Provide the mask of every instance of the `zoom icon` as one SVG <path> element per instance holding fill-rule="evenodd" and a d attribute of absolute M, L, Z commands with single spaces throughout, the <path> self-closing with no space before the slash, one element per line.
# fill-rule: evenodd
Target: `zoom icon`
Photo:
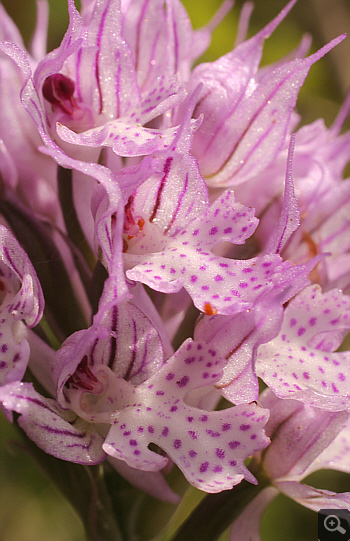
<path fill-rule="evenodd" d="M 318 513 L 318 541 L 350 541 L 350 511 L 347 509 L 321 509 Z"/>

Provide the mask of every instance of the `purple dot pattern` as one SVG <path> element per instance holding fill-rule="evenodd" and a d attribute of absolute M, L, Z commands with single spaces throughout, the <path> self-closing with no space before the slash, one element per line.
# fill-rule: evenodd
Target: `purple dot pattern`
<path fill-rule="evenodd" d="M 93 425 L 77 417 L 72 411 L 62 410 L 54 400 L 45 398 L 35 391 L 31 383 L 14 382 L 0 388 L 0 400 L 7 409 L 15 411 L 20 414 L 18 423 L 28 436 L 33 441 L 44 451 L 58 458 L 76 463 L 91 465 L 100 463 L 104 460 L 106 455 L 102 449 L 103 438 L 98 434 Z"/>
<path fill-rule="evenodd" d="M 283 263 L 279 255 L 258 256 L 247 261 L 227 259 L 213 254 L 210 249 L 224 240 L 236 244 L 242 244 L 254 231 L 257 225 L 257 220 L 253 214 L 253 210 L 234 202 L 234 194 L 227 190 L 210 208 L 204 215 L 196 219 L 185 229 L 178 233 L 173 241 L 168 243 L 162 251 L 145 255 L 134 256 L 133 261 L 139 263 L 127 273 L 128 278 L 145 283 L 153 289 L 167 293 L 174 293 L 184 287 L 190 295 L 197 308 L 203 312 L 208 302 L 215 310 L 215 313 L 229 315 L 248 309 L 257 298 L 279 281 L 284 280 L 293 267 L 289 262 Z"/>
<path fill-rule="evenodd" d="M 128 463 L 131 467 L 149 471 L 157 471 L 166 465 L 167 458 L 149 450 L 148 445 L 152 442 L 158 445 L 177 464 L 191 484 L 203 490 L 213 493 L 230 488 L 244 477 L 253 481 L 252 475 L 244 466 L 244 459 L 269 444 L 264 434 L 263 427 L 267 419 L 267 411 L 254 404 L 237 406 L 220 411 L 205 412 L 187 405 L 183 399 L 188 391 L 217 381 L 221 376 L 226 360 L 219 357 L 215 350 L 205 345 L 188 339 L 175 354 L 159 371 L 144 383 L 136 388 L 122 380 L 123 394 L 122 404 L 117 401 L 118 413 L 103 446 L 104 450 L 109 454 Z M 140 452 L 136 455 L 130 451 L 130 441 Z M 145 428 L 141 433 L 139 429 L 140 419 Z M 209 380 L 201 378 L 204 371 L 208 374 Z M 178 385 L 185 377 L 187 382 L 185 386 Z M 161 397 L 158 393 L 159 389 L 165 393 Z M 170 379 L 166 376 L 170 373 L 175 375 Z M 148 404 L 153 405 L 150 412 L 147 408 Z M 253 433 L 256 437 L 251 439 Z"/>
<path fill-rule="evenodd" d="M 349 389 L 350 375 L 350 351 L 335 352 L 350 326 L 350 299 L 339 290 L 332 290 L 322 294 L 318 285 L 306 288 L 293 299 L 285 310 L 282 328 L 277 337 L 266 344 L 261 345 L 258 350 L 256 372 L 280 398 L 293 398 L 330 411 L 349 409 L 350 405 Z"/>

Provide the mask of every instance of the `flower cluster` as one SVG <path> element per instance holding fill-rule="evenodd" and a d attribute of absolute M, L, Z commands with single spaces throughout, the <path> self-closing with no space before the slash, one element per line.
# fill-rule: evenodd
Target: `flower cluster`
<path fill-rule="evenodd" d="M 258 539 L 258 521 L 266 503 L 280 490 L 314 509 L 349 505 L 349 494 L 322 493 L 299 483 L 306 474 L 323 465 L 349 471 L 349 352 L 337 351 L 350 327 L 350 221 L 350 180 L 342 179 L 350 149 L 350 133 L 340 134 L 350 103 L 347 99 L 333 126 L 328 130 L 321 120 L 296 130 L 295 100 L 311 66 L 345 38 L 341 35 L 308 57 L 306 41 L 286 59 L 259 69 L 263 44 L 296 3 L 291 0 L 276 18 L 249 40 L 241 30 L 248 25 L 248 9 L 242 10 L 240 39 L 233 50 L 214 62 L 192 66 L 208 45 L 212 28 L 232 5 L 226 0 L 212 24 L 194 32 L 180 0 L 83 0 L 81 12 L 68 0 L 70 24 L 59 48 L 45 55 L 47 3 L 40 0 L 32 51 L 26 51 L 16 27 L 1 7 L 1 41 L 0 212 L 0 402 L 9 421 L 16 411 L 19 425 L 43 451 L 63 460 L 90 466 L 107 460 L 135 486 L 174 503 L 178 499 L 163 475 L 174 462 L 191 485 L 211 494 L 230 489 L 245 479 L 255 485 L 262 470 L 270 483 L 232 524 L 232 539 Z M 269 387 L 259 398 L 259 378 Z M 216 409 L 222 396 L 229 407 Z M 244 461 L 252 456 L 250 470 Z M 254 507 L 257 521 L 250 521 Z"/>

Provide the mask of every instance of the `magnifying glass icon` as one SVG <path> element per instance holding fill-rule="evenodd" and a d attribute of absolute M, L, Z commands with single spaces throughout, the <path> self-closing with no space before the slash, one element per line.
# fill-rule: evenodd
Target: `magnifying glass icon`
<path fill-rule="evenodd" d="M 339 517 L 335 515 L 328 515 L 324 520 L 324 526 L 328 531 L 333 532 L 338 531 L 342 534 L 346 534 L 346 531 L 341 525 Z"/>

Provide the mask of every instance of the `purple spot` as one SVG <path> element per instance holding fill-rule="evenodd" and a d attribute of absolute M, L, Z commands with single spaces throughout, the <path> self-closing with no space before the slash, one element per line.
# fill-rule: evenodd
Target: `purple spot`
<path fill-rule="evenodd" d="M 127 432 L 126 430 L 123 434 L 123 436 L 128 436 L 132 433 L 131 432 L 129 429 Z"/>
<path fill-rule="evenodd" d="M 137 446 L 137 441 L 133 439 L 131 440 L 130 440 L 129 444 L 132 446 Z"/>
<path fill-rule="evenodd" d="M 201 464 L 200 468 L 200 472 L 203 473 L 207 471 L 209 467 L 209 462 L 205 462 Z"/>
<path fill-rule="evenodd" d="M 310 374 L 306 372 L 305 373 L 304 371 L 303 376 L 305 379 L 310 379 Z"/>
<path fill-rule="evenodd" d="M 230 466 L 235 467 L 237 465 L 237 461 L 233 460 L 231 461 L 229 461 Z"/>
<path fill-rule="evenodd" d="M 192 275 L 191 278 L 191 282 L 193 283 L 197 281 L 198 277 L 196 275 Z"/>
<path fill-rule="evenodd" d="M 332 388 L 334 392 L 335 393 L 339 393 L 339 391 L 335 385 L 336 384 L 332 383 Z"/>
<path fill-rule="evenodd" d="M 305 333 L 306 329 L 302 327 L 301 326 L 298 330 L 298 336 L 301 336 Z"/>
<path fill-rule="evenodd" d="M 7 363 L 4 361 L 0 361 L 0 369 L 6 368 L 7 367 Z"/>
<path fill-rule="evenodd" d="M 1 352 L 4 353 L 8 350 L 8 346 L 6 344 L 2 344 L 1 347 Z"/>
<path fill-rule="evenodd" d="M 344 374 L 343 373 L 339 373 L 338 376 L 339 380 L 341 381 L 345 381 L 346 378 Z"/>
<path fill-rule="evenodd" d="M 212 227 L 210 231 L 209 230 L 209 235 L 213 235 L 217 234 L 218 230 L 218 228 L 216 227 Z"/>
<path fill-rule="evenodd" d="M 208 372 L 204 372 L 202 375 L 203 379 L 207 379 L 210 375 Z"/>
<path fill-rule="evenodd" d="M 190 358 L 186 358 L 184 362 L 186 363 L 184 364 L 191 364 L 197 359 L 194 357 L 188 357 Z"/>
<path fill-rule="evenodd" d="M 140 455 L 140 450 L 136 449 L 137 450 L 134 450 L 133 454 L 136 455 Z"/>
<path fill-rule="evenodd" d="M 175 405 L 171 407 L 170 412 L 174 412 L 177 411 L 178 407 Z"/>
<path fill-rule="evenodd" d="M 241 282 L 239 285 L 240 288 L 244 288 L 248 287 L 248 283 L 244 282 Z"/>
<path fill-rule="evenodd" d="M 215 276 L 214 279 L 216 282 L 222 281 L 224 280 L 223 276 L 222 276 L 218 274 L 218 275 Z"/>
<path fill-rule="evenodd" d="M 157 391 L 156 395 L 159 396 L 163 396 L 164 395 L 164 391 Z"/>
<path fill-rule="evenodd" d="M 243 424 L 241 425 L 240 426 L 240 430 L 242 431 L 246 431 L 250 429 L 251 427 L 251 425 L 247 424 Z"/>
<path fill-rule="evenodd" d="M 223 469 L 222 466 L 217 465 L 219 466 L 215 466 L 213 470 L 214 472 L 218 473 L 222 472 Z"/>
<path fill-rule="evenodd" d="M 154 433 L 154 427 L 152 426 L 148 426 L 148 432 L 150 433 Z"/>
<path fill-rule="evenodd" d="M 223 268 L 228 268 L 229 265 L 226 263 L 220 263 L 219 266 Z"/>
<path fill-rule="evenodd" d="M 166 377 L 166 380 L 170 381 L 171 380 L 174 378 L 174 374 L 172 373 L 168 373 Z"/>
<path fill-rule="evenodd" d="M 227 227 L 229 228 L 225 228 L 224 231 L 225 234 L 228 234 L 232 232 L 232 227 Z"/>
<path fill-rule="evenodd" d="M 189 455 L 191 458 L 195 458 L 197 456 L 197 452 L 193 450 L 191 450 L 189 451 Z"/>
<path fill-rule="evenodd" d="M 235 449 L 238 447 L 239 447 L 240 443 L 239 441 L 230 441 L 228 445 L 229 445 L 230 449 L 234 450 Z"/>
<path fill-rule="evenodd" d="M 251 441 L 252 440 L 256 439 L 257 435 L 255 434 L 254 434 L 250 436 Z"/>
<path fill-rule="evenodd" d="M 144 430 L 143 426 L 139 426 L 138 428 L 138 432 L 142 433 Z"/>
<path fill-rule="evenodd" d="M 190 422 L 192 422 L 194 419 L 194 417 L 190 416 L 191 417 L 187 417 L 187 421 Z"/>
<path fill-rule="evenodd" d="M 193 232 L 193 236 L 195 236 L 199 234 L 199 229 L 198 229 Z"/>
<path fill-rule="evenodd" d="M 291 327 L 295 326 L 297 322 L 296 319 L 292 318 L 290 321 L 290 327 Z"/>
<path fill-rule="evenodd" d="M 310 325 L 313 326 L 316 324 L 317 319 L 318 318 L 314 317 L 310 319 L 309 322 Z"/>
<path fill-rule="evenodd" d="M 183 387 L 187 386 L 188 382 L 189 384 L 190 378 L 186 375 L 184 375 L 177 383 L 178 387 L 182 388 Z"/>
<path fill-rule="evenodd" d="M 220 437 L 221 433 L 220 435 L 220 432 L 215 432 L 212 430 L 208 429 L 207 431 L 206 429 L 206 433 L 210 435 L 212 436 L 210 437 Z"/>
<path fill-rule="evenodd" d="M 181 448 L 182 444 L 181 440 L 177 439 L 173 441 L 175 442 L 174 443 L 173 445 L 175 449 L 177 449 Z"/>
<path fill-rule="evenodd" d="M 225 457 L 225 451 L 223 449 L 217 448 L 216 449 L 216 456 L 221 459 L 224 459 Z"/>
<path fill-rule="evenodd" d="M 169 432 L 169 428 L 168 427 L 164 427 L 162 432 L 162 436 L 167 436 Z"/>
<path fill-rule="evenodd" d="M 195 431 L 188 431 L 188 433 L 191 437 L 193 439 L 197 439 L 197 435 Z"/>
<path fill-rule="evenodd" d="M 207 415 L 203 415 L 199 420 L 202 422 L 206 422 L 208 420 L 208 416 Z"/>
<path fill-rule="evenodd" d="M 231 428 L 231 424 L 227 423 L 224 423 L 222 426 L 222 431 L 226 431 L 230 429 Z"/>

